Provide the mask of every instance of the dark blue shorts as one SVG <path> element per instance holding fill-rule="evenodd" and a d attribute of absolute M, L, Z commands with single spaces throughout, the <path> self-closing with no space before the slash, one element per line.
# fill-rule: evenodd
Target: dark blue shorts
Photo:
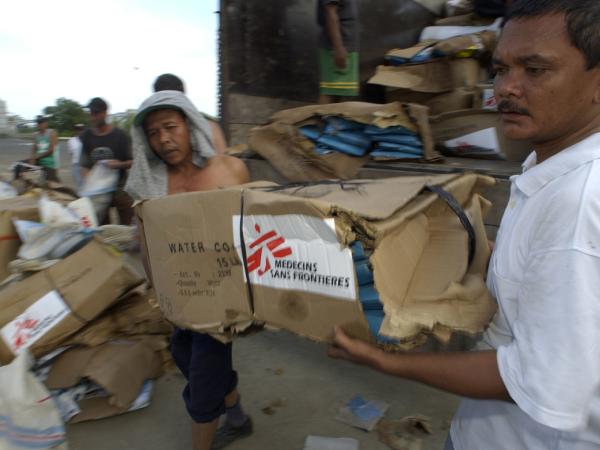
<path fill-rule="evenodd" d="M 237 385 L 237 375 L 232 366 L 232 343 L 224 344 L 214 339 L 209 335 L 176 328 L 172 337 L 171 352 L 176 364 L 188 381 L 183 393 L 183 398 L 190 416 L 196 423 L 209 423 L 225 413 L 225 396 L 233 391 Z"/>

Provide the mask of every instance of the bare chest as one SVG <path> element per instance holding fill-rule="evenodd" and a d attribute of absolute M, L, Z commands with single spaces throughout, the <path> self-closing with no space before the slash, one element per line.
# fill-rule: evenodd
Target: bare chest
<path fill-rule="evenodd" d="M 208 174 L 201 170 L 193 174 L 186 174 L 186 175 L 175 173 L 170 173 L 168 177 L 168 193 L 172 194 L 210 190 L 220 187 L 217 179 L 209 173 Z"/>

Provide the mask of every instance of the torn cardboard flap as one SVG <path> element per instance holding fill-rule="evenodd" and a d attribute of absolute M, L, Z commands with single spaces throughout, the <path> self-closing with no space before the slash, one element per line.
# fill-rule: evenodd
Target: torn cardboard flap
<path fill-rule="evenodd" d="M 124 338 L 136 335 L 171 335 L 172 327 L 165 319 L 157 304 L 152 305 L 148 297 L 146 286 L 142 285 L 121 296 L 116 304 L 83 328 L 63 342 L 63 346 L 79 345 L 92 346 L 97 346 L 116 338 Z"/>
<path fill-rule="evenodd" d="M 443 339 L 453 331 L 476 333 L 483 330 L 495 312 L 495 305 L 485 287 L 484 277 L 489 251 L 482 218 L 489 205 L 477 193 L 493 184 L 493 179 L 472 174 L 449 175 L 342 182 L 279 187 L 271 185 L 267 189 L 240 187 L 219 191 L 191 193 L 147 201 L 138 206 L 151 261 L 151 268 L 161 306 L 167 317 L 180 327 L 206 331 L 230 329 L 247 320 L 262 322 L 320 341 L 329 341 L 333 325 L 343 325 L 352 335 L 365 339 L 373 339 L 359 299 L 352 254 L 346 247 L 357 239 L 374 251 L 371 260 L 375 276 L 375 286 L 386 315 L 383 325 L 373 333 L 417 343 L 418 337 L 432 332 Z M 423 187 L 439 185 L 463 208 L 463 219 L 470 223 L 469 233 L 445 200 Z M 181 290 L 181 281 L 188 279 L 194 273 L 192 290 Z M 226 252 L 219 246 L 224 242 L 231 243 Z M 223 271 L 223 257 L 232 263 Z"/>
<path fill-rule="evenodd" d="M 447 61 L 436 61 L 424 64 L 396 66 L 378 66 L 375 75 L 367 82 L 374 84 L 390 87 L 406 89 L 414 91 L 430 93 L 438 93 L 447 92 L 453 89 L 452 79 L 449 77 L 450 69 Z"/>
<path fill-rule="evenodd" d="M 444 147 L 449 154 L 458 155 L 480 150 L 474 157 L 483 157 L 501 159 L 518 162 L 523 161 L 532 150 L 531 143 L 524 141 L 516 141 L 506 138 L 502 130 L 501 118 L 499 112 L 488 109 L 473 109 L 450 112 L 430 117 L 431 130 L 437 146 Z"/>
<path fill-rule="evenodd" d="M 156 378 L 162 373 L 162 363 L 160 354 L 157 350 L 160 346 L 154 341 L 161 338 L 146 336 L 139 340 L 118 340 L 94 347 L 77 347 L 70 349 L 59 355 L 53 363 L 45 383 L 49 389 L 67 389 L 75 386 L 84 378 L 91 380 L 101 386 L 108 393 L 108 397 L 102 398 L 100 406 L 97 402 L 92 402 L 89 406 L 103 413 L 100 417 L 105 417 L 126 411 L 137 397 L 145 381 Z M 85 404 L 81 404 L 82 410 L 85 415 Z"/>
<path fill-rule="evenodd" d="M 384 125 L 387 127 L 392 126 L 402 126 L 413 131 L 417 131 L 416 127 L 402 109 L 400 104 L 392 103 L 386 105 L 362 102 L 344 102 L 321 105 L 312 105 L 280 111 L 274 114 L 271 118 L 272 121 L 290 125 L 295 125 L 315 117 L 320 117 L 339 116 L 349 120 L 369 125 L 371 124 L 378 125 L 377 120 L 380 118 L 386 118 L 390 121 Z"/>
<path fill-rule="evenodd" d="M 33 275 L 25 280 L 11 285 L 0 291 L 0 362 L 7 363 L 19 352 L 26 348 L 35 356 L 47 353 L 53 350 L 71 335 L 78 331 L 118 300 L 121 295 L 143 282 L 143 278 L 126 264 L 122 257 L 110 248 L 92 239 L 86 246 L 48 269 Z"/>
<path fill-rule="evenodd" d="M 373 84 L 425 93 L 445 93 L 461 87 L 475 87 L 480 81 L 480 63 L 474 58 L 463 58 L 452 60 L 437 60 L 421 64 L 394 66 L 378 66 L 375 74 L 368 82 Z"/>
<path fill-rule="evenodd" d="M 386 56 L 393 57 L 401 58 L 409 60 L 427 48 L 432 46 L 438 42 L 434 40 L 430 40 L 424 41 L 418 43 L 413 46 L 406 48 L 396 48 L 389 50 L 386 54 Z"/>
<path fill-rule="evenodd" d="M 421 221 L 429 221 L 429 227 L 412 227 L 421 230 L 428 228 L 431 232 L 428 245 L 411 246 L 412 257 L 401 259 L 402 271 L 417 274 L 409 281 L 411 291 L 399 293 L 396 286 L 391 286 L 389 282 L 377 281 L 378 270 L 375 269 L 376 282 L 384 302 L 386 317 L 382 325 L 381 333 L 389 337 L 398 337 L 417 334 L 420 329 L 429 329 L 441 342 L 448 342 L 452 330 L 473 335 L 481 330 L 478 324 L 490 319 L 496 309 L 495 303 L 485 285 L 484 279 L 489 253 L 486 234 L 482 219 L 491 204 L 476 193 L 469 201 L 465 210 L 474 228 L 477 244 L 475 254 L 470 266 L 460 265 L 457 261 L 466 261 L 465 252 L 467 247 L 460 242 L 466 238 L 464 230 L 457 218 L 449 220 L 451 227 L 435 213 L 430 217 L 420 216 Z M 397 254 L 410 252 L 406 248 L 396 249 L 390 246 L 397 245 L 401 241 L 389 235 L 377 249 L 372 260 L 375 267 L 398 261 Z M 413 241 L 424 242 L 423 232 L 413 232 Z M 413 270 L 409 270 L 412 264 L 426 264 Z M 404 285 L 409 286 L 405 280 Z M 420 249 L 421 255 L 417 256 Z"/>

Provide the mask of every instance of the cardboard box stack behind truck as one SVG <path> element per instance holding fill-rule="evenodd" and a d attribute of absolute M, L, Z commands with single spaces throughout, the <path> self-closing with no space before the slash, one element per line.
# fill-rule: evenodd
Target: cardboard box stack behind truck
<path fill-rule="evenodd" d="M 494 182 L 490 178 L 469 174 L 434 176 L 404 177 L 382 180 L 331 181 L 287 187 L 263 183 L 216 191 L 184 194 L 143 202 L 137 208 L 142 223 L 154 284 L 159 302 L 167 318 L 179 326 L 212 333 L 236 333 L 254 322 L 263 322 L 320 341 L 328 341 L 334 325 L 342 325 L 349 333 L 366 340 L 394 341 L 411 346 L 430 333 L 447 342 L 453 331 L 476 333 L 483 329 L 495 311 L 495 305 L 485 286 L 484 277 L 489 251 L 482 217 L 490 204 L 477 193 Z M 368 251 L 374 275 L 374 284 L 385 315 L 378 329 L 370 328 L 359 297 L 359 288 L 350 246 L 358 241 Z"/>

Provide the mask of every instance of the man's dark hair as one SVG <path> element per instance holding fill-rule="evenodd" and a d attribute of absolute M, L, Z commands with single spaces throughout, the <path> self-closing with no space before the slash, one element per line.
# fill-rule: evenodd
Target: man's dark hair
<path fill-rule="evenodd" d="M 600 0 L 515 0 L 508 10 L 504 20 L 504 24 L 513 19 L 523 19 L 555 14 L 565 14 L 567 31 L 573 46 L 582 52 L 586 60 L 588 70 L 599 67 L 600 63 Z"/>
<path fill-rule="evenodd" d="M 185 90 L 183 82 L 180 78 L 173 74 L 166 73 L 159 76 L 154 82 L 153 87 L 154 92 L 157 92 L 167 90 L 172 90 L 179 91 L 185 94 Z"/>
<path fill-rule="evenodd" d="M 37 117 L 36 115 L 36 123 L 39 124 L 43 123 L 48 122 L 48 118 L 42 115 L 38 115 Z"/>
<path fill-rule="evenodd" d="M 96 97 L 92 99 L 91 99 L 87 106 L 87 107 L 92 113 L 103 112 L 108 110 L 108 105 L 106 101 L 101 98 L 97 97 Z"/>

